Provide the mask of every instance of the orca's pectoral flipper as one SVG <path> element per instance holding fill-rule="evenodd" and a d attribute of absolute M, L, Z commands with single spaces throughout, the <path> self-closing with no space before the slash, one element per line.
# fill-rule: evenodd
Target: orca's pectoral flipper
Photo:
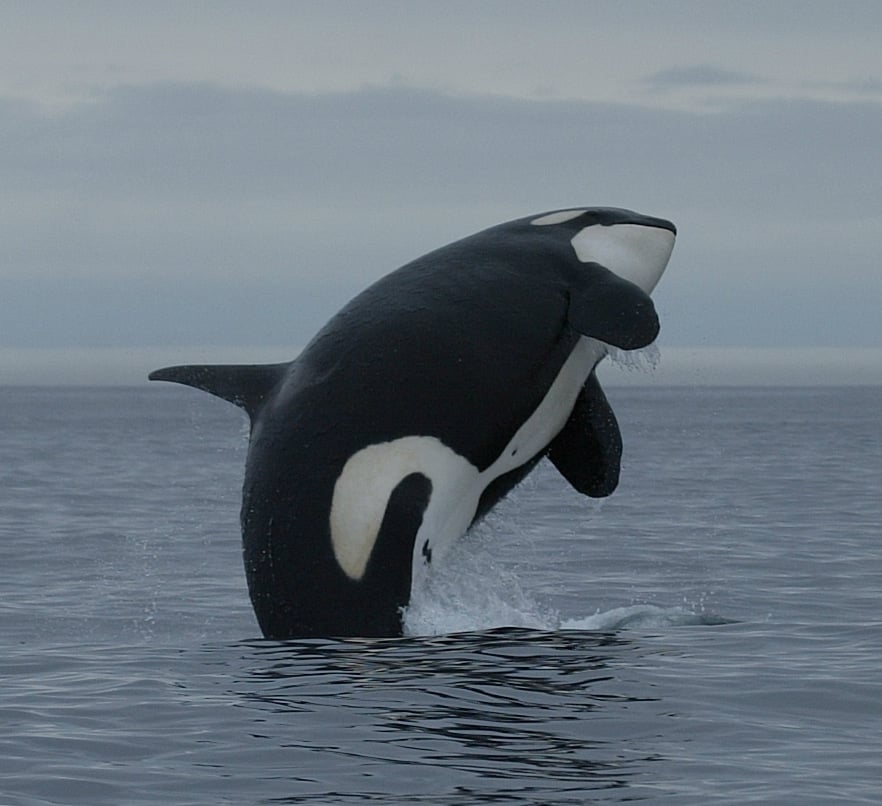
<path fill-rule="evenodd" d="M 562 430 L 551 443 L 548 456 L 558 470 L 577 491 L 592 497 L 606 497 L 614 491 L 618 483 L 622 450 L 622 439 L 616 418 L 593 371 L 578 397 L 572 413 Z"/>
<path fill-rule="evenodd" d="M 625 350 L 644 348 L 654 341 L 659 331 L 659 320 L 650 296 L 634 283 L 620 277 L 599 263 L 589 262 L 581 266 L 572 289 L 568 312 L 568 322 L 578 332 Z"/>
<path fill-rule="evenodd" d="M 156 380 L 174 382 L 200 389 L 245 409 L 252 418 L 279 382 L 288 368 L 288 363 L 275 364 L 249 365 L 188 365 L 168 367 L 154 371 L 149 374 L 149 380 Z"/>

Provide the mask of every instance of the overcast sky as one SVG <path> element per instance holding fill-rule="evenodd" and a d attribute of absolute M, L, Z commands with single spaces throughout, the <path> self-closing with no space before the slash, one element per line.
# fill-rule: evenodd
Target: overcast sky
<path fill-rule="evenodd" d="M 375 279 L 423 252 L 500 221 L 554 208 L 594 205 L 623 206 L 674 220 L 680 232 L 671 263 L 655 295 L 662 320 L 662 367 L 693 364 L 692 380 L 718 382 L 724 365 L 740 380 L 759 359 L 770 361 L 764 379 L 882 381 L 882 2 L 571 2 L 368 0 L 305 2 L 29 2 L 4 2 L 0 32 L 0 382 L 134 379 L 155 363 L 197 360 L 281 360 L 290 357 L 339 306 Z"/>

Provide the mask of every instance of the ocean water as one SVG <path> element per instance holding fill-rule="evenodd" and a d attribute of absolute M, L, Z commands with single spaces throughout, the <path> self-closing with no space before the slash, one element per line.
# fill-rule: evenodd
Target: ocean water
<path fill-rule="evenodd" d="M 404 639 L 261 641 L 246 594 L 236 519 L 248 429 L 240 411 L 193 390 L 145 385 L 134 389 L 3 388 L 0 398 L 0 804 L 562 804 L 639 802 L 682 804 L 882 803 L 882 388 L 612 388 L 607 391 L 621 423 L 626 452 L 620 489 L 603 503 L 582 499 L 544 464 L 464 542 L 410 607 Z"/>

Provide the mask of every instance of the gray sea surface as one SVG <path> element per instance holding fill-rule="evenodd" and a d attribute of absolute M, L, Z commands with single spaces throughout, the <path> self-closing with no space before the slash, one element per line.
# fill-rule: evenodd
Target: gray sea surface
<path fill-rule="evenodd" d="M 412 602 L 404 639 L 263 641 L 248 602 L 240 555 L 238 509 L 248 425 L 239 410 L 194 390 L 146 386 L 135 388 L 1 388 L 0 408 L 0 804 L 564 804 L 637 802 L 683 804 L 882 803 L 882 388 L 612 388 L 607 391 L 621 424 L 626 451 L 620 487 L 611 498 L 595 503 L 576 494 L 544 463 L 457 550 Z"/>

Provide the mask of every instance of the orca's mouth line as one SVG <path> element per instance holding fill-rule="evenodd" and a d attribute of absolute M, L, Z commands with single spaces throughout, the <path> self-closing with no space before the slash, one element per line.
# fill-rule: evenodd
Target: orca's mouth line
<path fill-rule="evenodd" d="M 677 228 L 673 223 L 665 219 L 648 217 L 643 217 L 638 220 L 606 223 L 601 224 L 601 226 L 610 227 L 620 224 L 630 224 L 638 226 L 661 229 L 671 232 L 675 237 L 677 234 Z"/>
<path fill-rule="evenodd" d="M 659 218 L 658 223 L 646 225 L 657 228 L 666 230 L 677 236 L 677 229 L 675 225 L 671 222 L 660 219 Z"/>

